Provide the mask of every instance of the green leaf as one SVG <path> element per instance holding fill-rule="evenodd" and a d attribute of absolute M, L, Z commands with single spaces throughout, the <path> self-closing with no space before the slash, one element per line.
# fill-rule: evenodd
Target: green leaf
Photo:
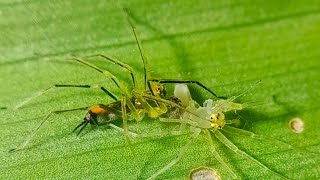
<path fill-rule="evenodd" d="M 219 95 L 228 97 L 239 94 L 256 81 L 262 80 L 261 85 L 240 98 L 238 102 L 250 104 L 249 108 L 238 113 L 245 124 L 242 128 L 258 134 L 278 139 L 300 148 L 319 153 L 320 85 L 320 34 L 320 9 L 318 1 L 216 1 L 195 0 L 185 1 L 150 1 L 138 0 L 119 3 L 94 0 L 90 1 L 10 1 L 2 0 L 0 7 L 0 34 L 1 38 L 0 51 L 0 107 L 8 107 L 0 110 L 0 131 L 2 137 L 0 143 L 0 179 L 134 179 L 138 173 L 142 180 L 155 173 L 176 157 L 180 150 L 187 142 L 190 135 L 142 138 L 133 140 L 134 156 L 130 151 L 122 133 L 107 127 L 96 128 L 91 126 L 85 129 L 83 134 L 78 137 L 70 133 L 82 120 L 86 112 L 78 111 L 59 114 L 52 117 L 30 143 L 25 150 L 9 153 L 9 149 L 17 147 L 50 111 L 82 107 L 99 103 L 109 104 L 113 100 L 98 90 L 88 89 L 64 88 L 53 90 L 29 103 L 19 110 L 11 109 L 25 98 L 54 84 L 100 84 L 119 95 L 119 91 L 111 81 L 91 69 L 77 63 L 58 61 L 71 55 L 83 56 L 98 53 L 107 54 L 133 67 L 136 72 L 139 86 L 143 88 L 143 66 L 137 46 L 122 7 L 126 7 L 132 12 L 132 19 L 142 41 L 146 55 L 149 60 L 150 74 L 155 78 L 186 79 L 198 80 Z M 241 149 L 272 170 L 291 179 L 320 179 L 320 158 L 318 154 L 303 152 L 297 149 L 292 149 L 274 140 L 258 140 L 226 134 L 229 139 Z M 232 177 L 217 161 L 210 152 L 205 139 L 202 134 L 178 163 L 158 178 L 163 179 L 185 179 L 192 169 L 205 166 L 215 169 L 225 180 Z M 235 154 L 217 140 L 213 139 L 218 152 L 238 176 L 244 179 L 269 179 L 275 177 L 256 164 Z M 167 131 L 176 128 L 176 124 L 163 124 L 154 119 L 145 118 L 142 122 L 131 121 L 129 125 L 130 130 L 148 134 Z M 128 89 L 132 88 L 129 74 L 116 66 L 100 61 L 91 61 L 96 65 L 113 72 Z M 306 129 L 300 134 L 293 133 L 288 126 L 289 120 L 296 117 L 302 118 Z M 200 104 L 211 95 L 199 88 L 191 86 L 193 96 Z"/>

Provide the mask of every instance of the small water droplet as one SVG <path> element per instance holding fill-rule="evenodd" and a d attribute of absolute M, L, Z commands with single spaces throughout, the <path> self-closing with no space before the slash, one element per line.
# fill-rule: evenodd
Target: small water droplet
<path fill-rule="evenodd" d="M 206 167 L 201 167 L 199 168 L 193 169 L 190 173 L 190 180 L 218 180 L 222 179 L 220 177 L 214 169 Z"/>
<path fill-rule="evenodd" d="M 304 129 L 304 122 L 299 118 L 298 117 L 291 119 L 289 122 L 289 126 L 292 131 L 296 133 L 302 133 Z"/>

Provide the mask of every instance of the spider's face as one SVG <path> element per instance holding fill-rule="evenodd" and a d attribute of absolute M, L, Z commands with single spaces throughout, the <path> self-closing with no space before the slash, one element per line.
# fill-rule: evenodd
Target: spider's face
<path fill-rule="evenodd" d="M 214 113 L 210 115 L 211 127 L 215 129 L 221 129 L 225 124 L 225 117 L 223 113 L 219 112 L 218 113 Z"/>

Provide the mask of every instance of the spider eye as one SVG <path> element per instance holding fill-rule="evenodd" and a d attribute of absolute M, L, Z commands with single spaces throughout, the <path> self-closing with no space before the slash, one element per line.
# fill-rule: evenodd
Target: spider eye
<path fill-rule="evenodd" d="M 211 120 L 213 121 L 217 119 L 217 114 L 212 114 L 210 117 Z"/>

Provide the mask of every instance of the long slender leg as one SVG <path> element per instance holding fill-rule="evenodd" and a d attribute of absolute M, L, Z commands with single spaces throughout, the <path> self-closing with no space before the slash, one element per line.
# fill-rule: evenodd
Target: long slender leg
<path fill-rule="evenodd" d="M 259 140 L 267 140 L 274 141 L 287 146 L 290 149 L 298 150 L 304 152 L 315 154 L 320 154 L 316 152 L 311 152 L 302 148 L 300 148 L 293 146 L 290 144 L 286 142 L 270 137 L 256 134 L 252 132 L 237 128 L 230 126 L 225 125 L 221 130 L 227 133 L 236 135 L 241 136 L 248 137 Z"/>
<path fill-rule="evenodd" d="M 115 125 L 115 124 L 110 123 L 110 124 L 107 125 L 119 131 L 124 133 L 124 129 L 120 127 Z M 138 137 L 139 135 L 133 132 L 128 131 L 128 135 L 134 137 Z"/>
<path fill-rule="evenodd" d="M 247 89 L 241 93 L 236 96 L 231 97 L 230 100 L 231 101 L 233 101 L 238 98 L 244 95 L 253 89 L 262 82 L 260 81 L 262 80 L 259 80 L 253 84 Z"/>
<path fill-rule="evenodd" d="M 162 132 L 156 133 L 140 134 L 129 131 L 128 132 L 129 137 L 140 138 L 145 138 L 159 136 L 165 136 L 172 135 L 176 136 L 184 134 L 183 133 L 183 131 L 179 130 L 177 131 Z M 124 129 L 111 123 L 107 125 L 121 132 L 124 132 Z"/>
<path fill-rule="evenodd" d="M 147 135 L 141 134 L 137 134 L 136 138 L 137 137 L 141 137 L 143 138 L 148 137 L 161 136 L 165 136 L 172 135 L 176 136 L 184 134 L 185 129 L 184 127 L 180 127 L 180 129 L 178 130 L 169 131 L 165 132 L 153 133 L 148 133 Z M 164 118 L 160 118 L 158 119 L 162 122 L 169 123 L 177 123 L 182 124 L 180 123 L 184 124 L 184 120 L 182 119 L 174 119 Z"/>
<path fill-rule="evenodd" d="M 235 153 L 254 162 L 258 165 L 263 169 L 275 175 L 284 179 L 288 179 L 288 178 L 270 169 L 263 164 L 261 163 L 257 160 L 252 157 L 243 151 L 241 150 L 229 140 L 218 130 L 217 130 L 213 132 L 216 138 L 218 139 L 226 146 Z"/>
<path fill-rule="evenodd" d="M 28 97 L 14 107 L 14 109 L 16 109 L 20 108 L 32 100 L 55 88 L 99 88 L 103 91 L 110 97 L 116 101 L 119 99 L 112 93 L 108 90 L 101 86 L 100 87 L 97 85 L 71 85 L 55 84 L 57 85 L 50 86 L 50 87 L 36 93 L 29 97 Z"/>
<path fill-rule="evenodd" d="M 122 120 L 123 118 L 123 130 L 126 140 L 133 155 L 133 158 L 135 165 L 133 166 L 138 167 L 137 163 L 138 161 L 137 162 L 137 157 L 132 145 L 129 135 L 129 133 L 127 121 L 127 116 L 126 112 L 127 106 L 126 100 L 127 101 L 126 97 L 123 96 L 121 100 Z M 140 169 L 137 169 L 136 173 L 136 177 L 139 177 L 140 171 Z"/>
<path fill-rule="evenodd" d="M 135 79 L 135 73 L 132 67 L 127 64 L 123 63 L 120 61 L 116 59 L 106 55 L 100 54 L 95 54 L 93 55 L 85 56 L 86 58 L 97 57 L 101 57 L 108 61 L 121 67 L 128 71 L 129 71 L 130 74 L 132 79 L 133 84 L 134 88 L 136 84 Z"/>
<path fill-rule="evenodd" d="M 113 100 L 118 101 L 118 97 L 108 90 L 103 87 L 100 87 L 101 90 L 105 92 L 108 96 L 112 98 Z"/>
<path fill-rule="evenodd" d="M 150 82 L 167 83 L 186 83 L 195 84 L 204 89 L 210 93 L 214 96 L 218 98 L 226 98 L 224 97 L 220 97 L 218 96 L 212 91 L 204 85 L 198 81 L 192 80 L 182 80 L 166 79 L 148 79 L 148 82 L 147 83 L 149 88 L 151 88 L 151 87 Z M 152 91 L 151 89 L 149 90 Z"/>
<path fill-rule="evenodd" d="M 133 154 L 135 154 L 133 149 L 132 146 L 131 139 L 130 141 L 127 121 L 126 107 L 127 107 L 126 103 L 126 99 L 124 96 L 121 100 L 121 109 L 122 113 L 123 125 L 124 133 L 126 140 L 128 143 L 129 147 Z"/>
<path fill-rule="evenodd" d="M 81 110 L 85 110 L 89 108 L 87 107 L 83 107 L 81 108 L 76 108 L 72 109 L 62 110 L 53 111 L 46 115 L 36 128 L 32 131 L 25 141 L 18 146 L 17 148 L 13 149 L 10 150 L 10 152 L 24 149 L 26 146 L 38 131 L 51 116 L 55 114 L 58 114 L 66 112 Z"/>
<path fill-rule="evenodd" d="M 233 178 L 236 179 L 238 178 L 236 174 L 233 171 L 225 162 L 221 157 L 216 150 L 214 146 L 210 132 L 206 129 L 204 132 L 208 141 L 208 142 L 210 149 L 210 150 L 214 156 L 225 169 L 230 172 Z"/>
<path fill-rule="evenodd" d="M 173 131 L 157 132 L 150 133 L 146 134 L 138 134 L 134 137 L 141 138 L 148 138 L 152 137 L 150 138 L 158 137 L 173 136 L 179 136 L 187 133 L 184 132 L 179 130 L 173 130 Z"/>
<path fill-rule="evenodd" d="M 77 134 L 78 137 L 79 135 L 89 123 L 88 121 L 84 121 L 83 125 Z M 74 132 L 77 128 L 76 128 L 72 131 Z M 82 124 L 82 123 L 81 122 L 81 124 Z M 78 127 L 79 127 L 79 126 L 78 125 Z"/>
<path fill-rule="evenodd" d="M 162 122 L 175 123 L 181 123 L 188 124 L 192 126 L 198 126 L 198 125 L 197 123 L 192 121 L 193 120 L 187 119 L 181 119 L 165 118 L 160 118 L 158 119 Z"/>
<path fill-rule="evenodd" d="M 180 127 L 180 129 L 178 130 L 171 131 L 165 132 L 153 133 L 143 134 L 139 134 L 132 132 L 128 131 L 128 135 L 132 137 L 140 138 L 144 138 L 158 136 L 176 135 L 182 135 L 184 133 L 185 129 L 185 127 Z M 160 118 L 160 121 L 163 122 L 173 122 L 182 123 L 181 120 L 177 119 L 174 119 Z M 124 128 L 119 127 L 111 123 L 107 125 L 121 132 L 124 132 Z"/>
<path fill-rule="evenodd" d="M 156 179 L 155 178 L 169 169 L 179 161 L 185 153 L 186 151 L 197 138 L 199 135 L 201 131 L 201 129 L 197 128 L 193 130 L 195 131 L 194 132 L 189 140 L 185 146 L 181 148 L 179 153 L 176 158 L 160 170 L 154 174 L 150 177 L 149 176 L 148 180 Z"/>
<path fill-rule="evenodd" d="M 95 70 L 99 72 L 108 78 L 110 78 L 123 93 L 127 93 L 126 91 L 121 85 L 118 79 L 110 72 L 106 70 L 103 70 L 96 66 L 78 57 L 71 57 L 63 60 L 71 60 L 76 61 L 82 64 Z"/>
<path fill-rule="evenodd" d="M 179 119 L 165 118 L 160 118 L 158 119 L 162 122 L 173 123 L 187 123 L 188 121 L 184 119 Z"/>
<path fill-rule="evenodd" d="M 134 26 L 133 25 L 133 24 L 130 19 L 131 19 L 131 17 L 130 13 L 128 9 L 125 8 L 123 9 L 125 13 L 127 16 L 128 23 L 129 23 L 132 29 L 133 33 L 135 37 L 136 42 L 139 49 L 140 55 L 143 62 L 144 68 L 144 88 L 146 91 L 147 81 L 149 79 L 148 62 L 143 49 L 141 41 L 138 35 L 137 34 L 137 33 Z"/>
<path fill-rule="evenodd" d="M 126 104 L 128 108 L 130 111 L 132 117 L 137 121 L 141 121 L 143 117 L 141 116 L 140 115 L 137 109 L 133 103 L 130 98 L 127 98 Z"/>
<path fill-rule="evenodd" d="M 76 129 L 75 127 L 73 131 L 72 132 L 72 133 L 76 131 L 77 129 L 81 127 L 81 128 L 77 134 L 77 136 L 81 133 L 84 128 L 88 125 L 89 121 L 85 120 L 82 122 L 77 126 L 76 125 Z"/>
<path fill-rule="evenodd" d="M 136 108 L 133 104 L 130 99 L 123 96 L 122 100 L 121 98 L 121 103 L 123 123 L 123 131 L 125 136 L 127 140 L 129 145 L 131 146 L 131 141 L 130 141 L 129 137 L 128 133 L 129 135 L 127 120 L 126 108 L 128 107 L 128 108 L 136 121 L 140 121 L 142 118 L 139 114 Z M 111 125 L 114 129 L 115 127 Z M 133 149 L 131 147 L 129 148 Z"/>
<path fill-rule="evenodd" d="M 124 97 L 122 97 L 121 102 L 121 108 L 123 123 L 124 134 L 127 139 L 128 136 L 128 128 L 127 121 L 126 106 L 126 98 Z"/>

